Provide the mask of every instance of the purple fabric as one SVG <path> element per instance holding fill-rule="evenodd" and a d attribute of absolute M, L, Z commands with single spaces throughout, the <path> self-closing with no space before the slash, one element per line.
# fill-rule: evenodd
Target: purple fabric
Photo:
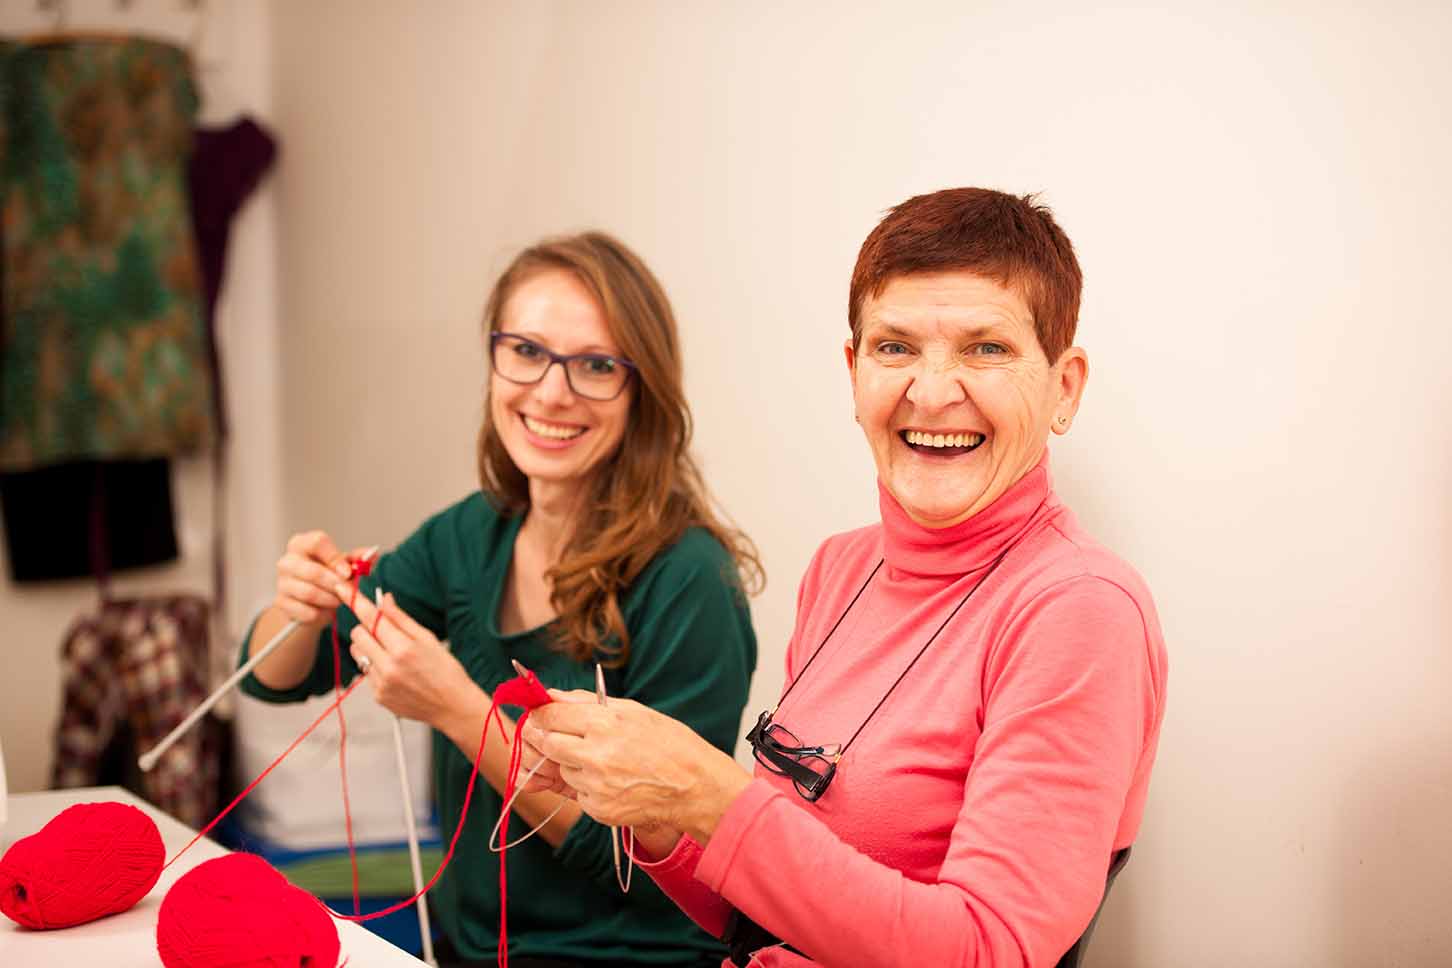
<path fill-rule="evenodd" d="M 203 279 L 208 348 L 215 381 L 218 434 L 227 433 L 221 371 L 215 329 L 215 311 L 222 284 L 232 220 L 274 162 L 277 152 L 276 143 L 266 130 L 250 118 L 243 117 L 226 128 L 196 129 L 189 174 L 192 203 L 192 218 Z"/>

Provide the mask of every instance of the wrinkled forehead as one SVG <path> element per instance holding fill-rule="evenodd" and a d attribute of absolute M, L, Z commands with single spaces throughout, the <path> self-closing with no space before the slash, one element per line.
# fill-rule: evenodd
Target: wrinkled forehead
<path fill-rule="evenodd" d="M 950 337 L 969 331 L 999 330 L 1018 335 L 1033 334 L 1034 315 L 1017 287 L 1006 286 L 988 277 L 966 272 L 944 272 L 896 276 L 889 280 L 880 293 L 865 300 L 861 316 L 862 335 L 887 331 L 924 338 L 936 335 Z"/>

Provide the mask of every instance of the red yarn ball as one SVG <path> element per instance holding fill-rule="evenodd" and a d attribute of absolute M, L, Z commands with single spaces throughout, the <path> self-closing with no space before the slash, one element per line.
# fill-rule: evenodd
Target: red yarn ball
<path fill-rule="evenodd" d="M 39 832 L 15 842 L 0 861 L 0 911 L 17 923 L 34 930 L 69 927 L 130 909 L 153 888 L 161 872 L 164 859 L 164 846 L 155 822 L 140 809 L 114 801 L 73 805 L 50 820 Z"/>
<path fill-rule="evenodd" d="M 157 949 L 165 968 L 274 968 L 285 965 L 331 968 L 337 964 L 341 946 L 335 924 L 317 899 L 289 883 L 282 874 L 258 856 L 236 852 L 201 864 L 179 879 L 162 901 L 157 924 Z"/>

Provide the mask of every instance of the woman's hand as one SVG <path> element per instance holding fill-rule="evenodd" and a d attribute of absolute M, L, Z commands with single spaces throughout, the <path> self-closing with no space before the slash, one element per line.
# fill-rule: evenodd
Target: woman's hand
<path fill-rule="evenodd" d="M 323 530 L 292 535 L 283 554 L 276 564 L 277 590 L 273 605 L 288 618 L 310 627 L 320 628 L 331 619 L 330 613 L 346 600 L 346 593 L 341 599 L 335 590 L 340 580 L 347 581 L 351 575 L 350 562 Z M 361 557 L 372 549 L 356 549 L 353 557 Z"/>
<path fill-rule="evenodd" d="M 559 764 L 549 759 L 529 742 L 530 729 L 526 729 L 521 736 L 522 749 L 521 766 L 521 775 L 529 775 L 530 779 L 522 786 L 523 792 L 552 792 L 569 799 L 578 799 L 578 794 L 561 776 Z M 552 690 L 557 702 L 567 695 L 572 698 L 562 701 L 575 701 L 574 696 L 589 697 L 589 701 L 596 701 L 594 695 L 579 691 L 568 693 Z"/>
<path fill-rule="evenodd" d="M 433 634 L 410 618 L 398 605 L 391 594 L 383 596 L 381 620 L 377 605 L 361 594 L 351 606 L 360 623 L 352 630 L 350 651 L 369 680 L 376 700 L 396 715 L 416 720 L 447 733 L 445 725 L 451 715 L 464 713 L 472 704 L 489 701 L 459 662 Z M 333 593 L 346 597 L 349 586 L 339 583 Z M 369 631 L 376 625 L 376 635 Z"/>
<path fill-rule="evenodd" d="M 733 759 L 710 745 L 685 725 L 634 701 L 614 698 L 602 707 L 593 694 L 581 690 L 567 693 L 550 690 L 555 701 L 530 713 L 523 735 L 532 750 L 558 765 L 558 782 L 572 791 L 582 810 L 601 823 L 647 829 L 663 825 L 688 834 L 705 845 L 726 809 L 752 778 Z"/>
<path fill-rule="evenodd" d="M 547 758 L 529 743 L 527 727 L 521 738 L 523 747 L 522 770 L 532 778 L 522 787 L 525 792 L 552 792 L 572 800 L 578 800 L 578 792 L 562 779 L 559 764 Z M 644 856 L 647 862 L 661 860 L 673 851 L 682 835 L 680 830 L 661 824 L 632 827 L 632 851 L 637 858 Z M 593 694 L 581 691 L 569 693 L 553 691 L 557 701 L 599 702 Z"/>

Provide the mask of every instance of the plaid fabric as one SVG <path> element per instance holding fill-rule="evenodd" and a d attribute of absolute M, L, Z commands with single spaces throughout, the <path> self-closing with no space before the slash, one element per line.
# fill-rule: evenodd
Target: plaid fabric
<path fill-rule="evenodd" d="M 193 596 L 109 601 L 94 615 L 80 617 L 67 633 L 62 648 L 64 706 L 57 735 L 52 784 L 56 789 L 87 786 L 101 782 L 101 761 L 120 724 L 126 724 L 134 748 L 124 752 L 131 759 L 154 746 L 208 695 L 209 606 L 206 600 Z M 185 824 L 200 828 L 216 813 L 224 725 L 209 715 L 166 752 L 150 772 L 141 775 L 138 793 Z"/>

